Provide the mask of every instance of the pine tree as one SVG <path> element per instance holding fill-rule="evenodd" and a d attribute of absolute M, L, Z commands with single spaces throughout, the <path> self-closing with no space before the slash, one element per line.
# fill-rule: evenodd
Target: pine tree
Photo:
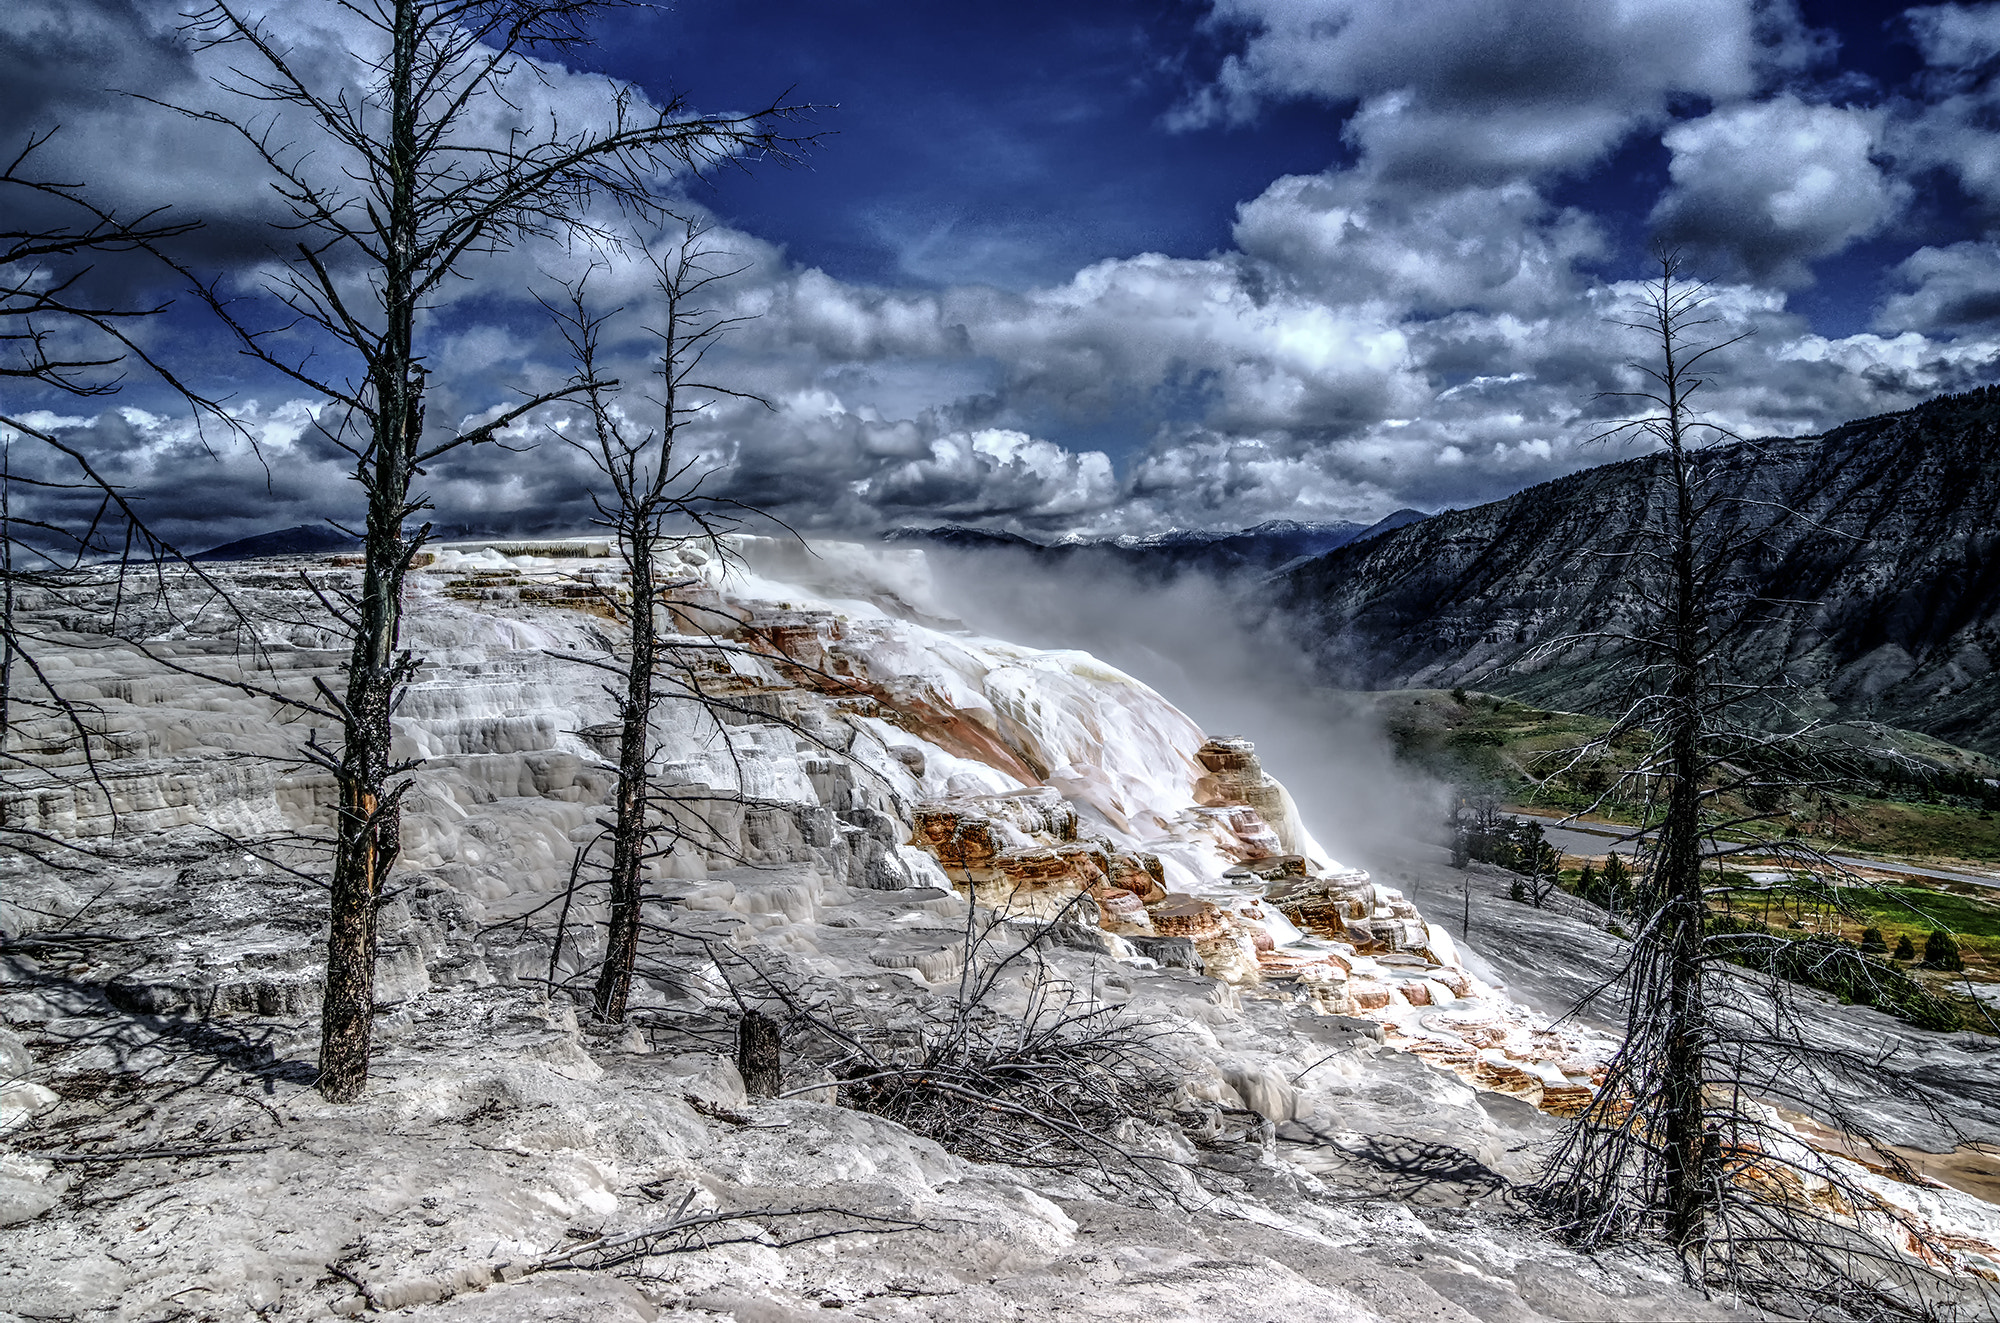
<path fill-rule="evenodd" d="M 1923 968 L 1941 971 L 1955 972 L 1964 969 L 1964 964 L 1956 939 L 1946 930 L 1932 930 L 1927 936 L 1922 963 Z"/>

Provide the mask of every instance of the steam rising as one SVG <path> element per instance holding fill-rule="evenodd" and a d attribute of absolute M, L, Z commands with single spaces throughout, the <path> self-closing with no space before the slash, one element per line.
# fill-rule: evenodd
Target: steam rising
<path fill-rule="evenodd" d="M 1283 620 L 1264 604 L 1255 580 L 1221 581 L 1195 572 L 1162 582 L 1085 552 L 1053 565 L 1016 549 L 927 548 L 939 602 L 979 632 L 1038 647 L 1084 649 L 1152 686 L 1211 733 L 1252 739 L 1265 768 L 1292 792 L 1308 830 L 1341 862 L 1375 869 L 1387 855 L 1406 852 L 1411 841 L 1436 837 L 1444 788 L 1399 765 L 1371 708 L 1356 696 L 1321 686 L 1304 651 L 1286 636 Z"/>

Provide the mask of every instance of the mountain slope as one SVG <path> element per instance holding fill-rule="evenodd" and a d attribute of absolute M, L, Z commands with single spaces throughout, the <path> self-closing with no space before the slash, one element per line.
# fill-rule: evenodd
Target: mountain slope
<path fill-rule="evenodd" d="M 1990 753 L 2000 752 L 2000 437 L 2000 389 L 1988 388 L 1836 428 L 1817 438 L 1749 443 L 1716 453 L 1716 482 L 1734 501 L 1724 515 L 1749 541 L 1725 577 L 1759 602 L 1736 615 L 1727 651 L 1746 675 L 1790 677 L 1807 708 L 1843 718 L 1882 720 Z M 1628 549 L 1663 476 L 1657 455 L 1583 471 L 1475 509 L 1448 512 L 1292 568 L 1277 585 L 1331 679 L 1358 688 L 1476 685 L 1555 706 L 1601 708 L 1614 700 L 1623 674 L 1616 648 L 1572 649 L 1549 656 L 1549 646 L 1571 634 L 1614 627 L 1640 609 L 1615 553 Z"/>
<path fill-rule="evenodd" d="M 1401 509 L 1372 524 L 1344 521 L 1318 523 L 1275 519 L 1241 531 L 1223 533 L 1179 530 L 1139 537 L 1065 539 L 1053 544 L 1041 544 L 1014 534 L 954 525 L 894 530 L 884 539 L 961 551 L 1011 550 L 1028 554 L 1041 564 L 1072 569 L 1098 560 L 1151 576 L 1172 577 L 1191 570 L 1210 574 L 1267 573 L 1426 519 L 1421 511 Z"/>
<path fill-rule="evenodd" d="M 197 553 L 191 559 L 199 561 L 237 561 L 269 556 L 311 554 L 333 551 L 342 551 L 358 546 L 358 539 L 326 524 L 306 524 L 250 536 Z"/>

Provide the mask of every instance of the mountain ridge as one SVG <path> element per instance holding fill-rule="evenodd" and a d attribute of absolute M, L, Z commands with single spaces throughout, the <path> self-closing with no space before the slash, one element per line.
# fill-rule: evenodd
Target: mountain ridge
<path fill-rule="evenodd" d="M 1103 557 L 1145 573 L 1174 575 L 1194 569 L 1212 574 L 1271 573 L 1345 546 L 1365 541 L 1431 517 L 1422 512 L 1404 507 L 1368 525 L 1355 521 L 1313 522 L 1275 518 L 1243 530 L 1216 532 L 1175 529 L 1151 534 L 1096 538 L 1071 535 L 1046 544 L 1011 532 L 948 524 L 927 528 L 907 525 L 883 536 L 889 543 L 914 543 L 957 551 L 1011 550 L 1047 564 L 1066 563 L 1078 557 Z"/>
<path fill-rule="evenodd" d="M 1989 460 L 2000 440 L 2000 390 L 1992 387 L 1841 425 L 1815 437 L 1744 442 L 1711 451 L 1715 480 L 1732 506 L 1725 522 L 1748 540 L 1725 573 L 1759 605 L 1732 615 L 1726 653 L 1741 673 L 1786 677 L 1804 710 L 1821 716 L 1885 721 L 1989 753 L 2000 751 L 2000 467 Z M 1558 650 L 1563 637 L 1613 626 L 1640 607 L 1613 553 L 1628 547 L 1663 476 L 1662 456 L 1648 454 L 1567 475 L 1483 506 L 1452 512 L 1323 554 L 1276 577 L 1278 596 L 1330 682 L 1355 689 L 1477 686 L 1544 704 L 1603 709 L 1620 693 L 1622 652 L 1611 646 Z"/>

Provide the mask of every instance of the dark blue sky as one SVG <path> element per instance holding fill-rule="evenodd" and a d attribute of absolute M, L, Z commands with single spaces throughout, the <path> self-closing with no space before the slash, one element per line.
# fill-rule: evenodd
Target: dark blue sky
<path fill-rule="evenodd" d="M 848 281 L 884 285 L 989 282 L 1013 289 L 1061 282 L 1086 263 L 1148 251 L 1195 258 L 1229 248 L 1236 209 L 1276 178 L 1353 164 L 1356 154 L 1341 132 L 1357 100 L 1292 99 L 1261 106 L 1254 122 L 1171 129 L 1169 115 L 1243 43 L 1240 29 L 1209 22 L 1210 5 L 1192 0 L 1111 0 L 1085 5 L 1030 0 L 1007 6 L 860 0 L 685 0 L 621 22 L 602 67 L 662 95 L 679 90 L 699 107 L 737 106 L 784 91 L 826 107 L 814 120 L 828 135 L 803 168 L 723 174 L 702 198 L 731 223 L 785 246 L 792 259 Z M 1819 281 L 1794 295 L 1793 305 L 1829 336 L 1866 329 L 1886 271 L 1924 244 L 1975 238 L 1981 227 L 1947 170 L 1928 173 L 1907 223 L 1811 264 Z M 1817 96 L 1841 105 L 1876 106 L 1915 94 L 1925 65 L 1899 6 L 1838 0 L 1799 0 L 1797 17 L 1837 51 L 1810 81 Z M 1653 238 L 1646 218 L 1668 182 L 1669 154 L 1656 133 L 1633 135 L 1599 164 L 1550 179 L 1549 198 L 1595 214 L 1617 240 L 1604 268 L 1625 275 Z M 1710 97 L 1681 96 L 1669 108 L 1679 120 L 1712 110 Z"/>
<path fill-rule="evenodd" d="M 828 106 L 815 119 L 828 135 L 804 169 L 721 176 L 712 203 L 731 222 L 787 246 L 794 258 L 846 280 L 885 284 L 986 280 L 1011 286 L 1058 282 L 1088 262 L 1150 250 L 1195 257 L 1227 245 L 1234 207 L 1280 174 L 1321 170 L 1341 157 L 1338 113 L 1310 103 L 1283 106 L 1252 131 L 1168 132 L 1161 121 L 1192 83 L 1212 74 L 1221 54 L 1200 26 L 1206 6 L 1184 3 L 908 4 L 885 0 L 696 1 L 666 8 L 633 21 L 606 67 L 659 93 L 678 89 L 699 106 L 738 105 L 792 88 L 797 98 Z"/>

